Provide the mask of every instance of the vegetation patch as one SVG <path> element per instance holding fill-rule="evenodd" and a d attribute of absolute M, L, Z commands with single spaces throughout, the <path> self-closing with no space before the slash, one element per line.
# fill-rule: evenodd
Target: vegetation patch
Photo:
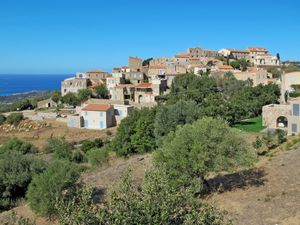
<path fill-rule="evenodd" d="M 258 117 L 247 119 L 237 123 L 232 126 L 240 130 L 248 132 L 253 132 L 258 133 L 267 128 L 262 125 L 262 118 L 263 117 L 259 116 Z"/>

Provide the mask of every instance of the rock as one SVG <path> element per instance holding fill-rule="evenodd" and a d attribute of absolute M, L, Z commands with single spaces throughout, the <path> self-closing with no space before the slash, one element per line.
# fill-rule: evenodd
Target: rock
<path fill-rule="evenodd" d="M 139 157 L 138 156 L 137 161 L 143 161 L 144 159 L 144 157 Z"/>

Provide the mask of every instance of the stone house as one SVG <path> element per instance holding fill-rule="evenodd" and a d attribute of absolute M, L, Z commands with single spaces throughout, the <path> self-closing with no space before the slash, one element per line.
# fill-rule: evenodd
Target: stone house
<path fill-rule="evenodd" d="M 243 59 L 248 60 L 250 60 L 250 52 L 247 50 L 232 50 L 229 56 L 230 59 L 239 60 Z"/>
<path fill-rule="evenodd" d="M 88 88 L 88 87 L 91 83 L 89 79 L 87 78 L 68 78 L 63 81 L 62 80 L 61 87 L 61 92 L 62 96 L 66 95 L 68 93 L 78 93 L 79 90 Z"/>
<path fill-rule="evenodd" d="M 263 125 L 268 127 L 270 129 L 279 129 L 287 131 L 288 135 L 299 134 L 300 132 L 300 99 L 298 98 L 290 100 L 287 104 L 273 104 L 264 106 L 262 115 L 263 121 Z"/>
<path fill-rule="evenodd" d="M 270 55 L 266 54 L 267 55 L 255 55 L 251 57 L 251 63 L 252 61 L 254 65 L 260 67 L 276 67 L 280 66 L 280 60 L 275 56 Z"/>
<path fill-rule="evenodd" d="M 210 58 L 215 57 L 219 55 L 217 51 L 210 50 L 206 50 L 198 47 L 194 48 L 189 48 L 187 51 L 190 56 L 190 58 L 202 58 L 200 57 Z"/>
<path fill-rule="evenodd" d="M 121 85 L 117 85 L 111 89 L 111 100 L 116 101 L 121 101 L 123 102 L 127 100 L 128 101 L 134 101 L 135 90 L 135 86 L 132 84 L 119 84 Z"/>
<path fill-rule="evenodd" d="M 246 51 L 249 51 L 251 55 L 264 55 L 268 54 L 268 49 L 260 47 L 250 47 L 246 49 L 248 50 Z"/>
<path fill-rule="evenodd" d="M 109 73 L 99 70 L 90 70 L 92 71 L 82 72 L 77 72 L 76 74 L 76 78 L 83 78 L 96 79 L 94 80 L 100 79 L 105 80 L 109 74 Z"/>
<path fill-rule="evenodd" d="M 143 59 L 136 57 L 129 57 L 129 65 L 128 63 L 131 72 L 141 72 L 142 70 L 143 64 L 142 66 L 143 60 Z"/>
<path fill-rule="evenodd" d="M 252 80 L 253 84 L 253 86 L 256 86 L 260 84 L 265 85 L 266 85 L 273 82 L 274 81 L 272 78 L 272 74 L 267 72 L 266 70 L 254 68 L 248 68 L 248 70 L 244 72 L 240 71 L 234 71 L 233 74 L 234 75 L 236 79 L 245 81 L 249 79 Z"/>
<path fill-rule="evenodd" d="M 152 83 L 142 83 L 135 86 L 135 102 L 139 104 L 148 103 L 155 103 L 155 97 L 159 95 L 154 93 L 153 94 Z"/>
<path fill-rule="evenodd" d="M 289 92 L 293 92 L 296 90 L 292 87 L 295 85 L 300 85 L 300 72 L 293 72 L 291 73 L 286 73 L 282 75 L 281 80 L 281 87 L 282 93 Z"/>
<path fill-rule="evenodd" d="M 129 71 L 131 72 L 126 72 L 124 73 L 125 77 L 125 79 L 130 80 L 131 83 L 136 84 L 143 83 L 145 81 L 146 77 L 144 73 L 142 72 L 135 72 Z"/>
<path fill-rule="evenodd" d="M 149 68 L 148 72 L 148 76 L 162 75 L 166 74 L 167 70 L 167 67 L 164 65 L 150 65 Z"/>
<path fill-rule="evenodd" d="M 37 103 L 37 107 L 38 109 L 43 108 L 50 108 L 57 107 L 57 103 L 55 102 L 50 98 L 45 100 L 39 101 Z"/>

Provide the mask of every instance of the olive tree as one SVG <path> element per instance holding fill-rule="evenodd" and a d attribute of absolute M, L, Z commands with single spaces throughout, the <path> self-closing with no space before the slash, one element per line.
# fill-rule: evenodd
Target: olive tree
<path fill-rule="evenodd" d="M 165 168 L 169 174 L 172 185 L 180 187 L 181 186 L 191 186 L 199 190 L 205 181 L 205 176 L 212 172 L 231 171 L 241 166 L 251 166 L 255 159 L 255 155 L 246 141 L 236 130 L 229 127 L 223 120 L 208 118 L 204 118 L 193 123 L 177 128 L 176 132 L 171 132 L 165 139 L 161 148 L 156 151 L 154 155 L 155 166 Z"/>

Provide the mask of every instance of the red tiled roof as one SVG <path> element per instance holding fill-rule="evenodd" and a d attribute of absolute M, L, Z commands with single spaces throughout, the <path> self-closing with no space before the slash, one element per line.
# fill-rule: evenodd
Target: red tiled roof
<path fill-rule="evenodd" d="M 256 47 L 249 47 L 248 50 L 253 51 L 263 51 L 264 52 L 268 50 L 266 48 Z"/>
<path fill-rule="evenodd" d="M 152 83 L 142 83 L 135 86 L 137 88 L 150 88 L 152 85 Z"/>
<path fill-rule="evenodd" d="M 234 69 L 233 68 L 233 67 L 229 65 L 222 65 L 218 66 L 219 69 L 228 70 Z"/>
<path fill-rule="evenodd" d="M 177 55 L 175 55 L 175 58 L 190 58 L 190 54 L 186 53 L 181 53 Z"/>
<path fill-rule="evenodd" d="M 98 69 L 94 69 L 96 70 L 92 70 L 85 72 L 88 73 L 106 73 Z"/>
<path fill-rule="evenodd" d="M 107 111 L 112 108 L 112 106 L 108 104 L 90 104 L 86 106 L 81 110 L 84 111 Z"/>
<path fill-rule="evenodd" d="M 251 53 L 247 50 L 232 50 L 231 53 L 242 53 L 249 54 Z"/>
<path fill-rule="evenodd" d="M 121 88 L 134 87 L 134 85 L 132 84 L 120 84 L 115 86 L 117 87 L 115 88 Z"/>

